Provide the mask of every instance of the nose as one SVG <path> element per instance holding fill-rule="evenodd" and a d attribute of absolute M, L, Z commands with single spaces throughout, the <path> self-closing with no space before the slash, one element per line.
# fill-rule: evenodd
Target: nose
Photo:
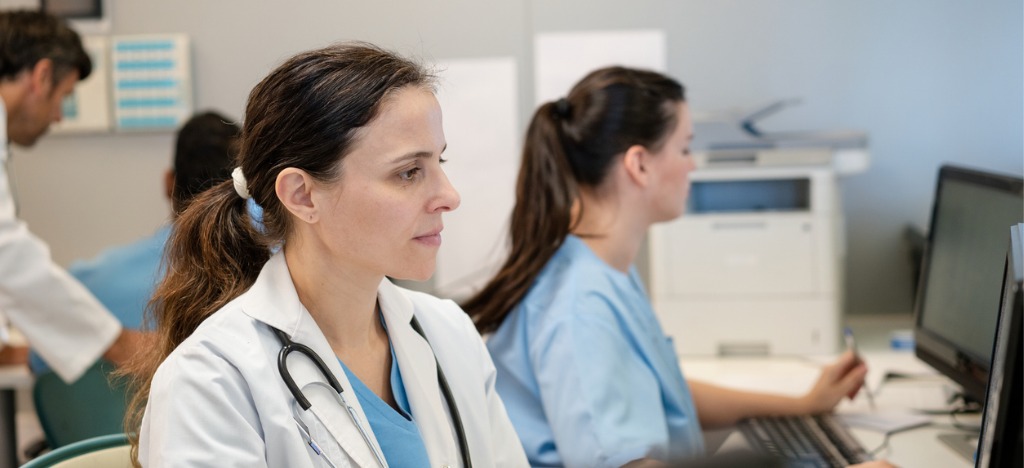
<path fill-rule="evenodd" d="M 689 173 L 694 171 L 697 167 L 695 158 L 691 155 L 690 156 L 686 158 L 686 171 L 689 175 Z"/>
<path fill-rule="evenodd" d="M 454 210 L 460 205 L 461 197 L 449 180 L 443 170 L 438 170 L 439 180 L 436 196 L 432 200 L 431 205 L 428 207 L 430 212 L 446 212 Z"/>

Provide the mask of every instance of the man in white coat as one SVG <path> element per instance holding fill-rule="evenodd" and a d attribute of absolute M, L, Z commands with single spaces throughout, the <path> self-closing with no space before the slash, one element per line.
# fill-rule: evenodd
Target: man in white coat
<path fill-rule="evenodd" d="M 79 283 L 52 261 L 47 245 L 30 232 L 24 222 L 18 219 L 6 169 L 9 142 L 29 148 L 47 131 L 49 125 L 62 118 L 61 105 L 63 98 L 71 93 L 76 83 L 89 75 L 92 66 L 78 35 L 59 19 L 37 11 L 0 11 L 0 307 L 11 323 L 25 335 L 29 343 L 64 381 L 74 381 L 101 356 L 118 365 L 128 359 L 144 340 L 138 332 L 123 330 L 118 321 Z"/>

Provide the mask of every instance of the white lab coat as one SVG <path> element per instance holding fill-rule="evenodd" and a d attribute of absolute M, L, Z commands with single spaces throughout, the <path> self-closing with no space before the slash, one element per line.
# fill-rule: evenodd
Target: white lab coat
<path fill-rule="evenodd" d="M 121 331 L 121 325 L 87 289 L 52 261 L 47 245 L 29 231 L 25 223 L 18 219 L 7 173 L 8 148 L 6 107 L 0 98 L 0 310 L 26 337 L 30 344 L 64 381 L 74 381 L 107 350 Z"/>
<path fill-rule="evenodd" d="M 319 467 L 329 466 L 307 446 L 292 416 L 297 413 L 335 466 L 377 467 L 376 458 L 336 395 L 311 361 L 294 351 L 288 358 L 288 369 L 313 408 L 303 413 L 281 378 L 276 362 L 282 345 L 270 327 L 286 332 L 294 342 L 307 345 L 319 355 L 343 387 L 347 400 L 376 448 L 377 443 L 351 385 L 324 336 L 298 298 L 282 253 L 272 256 L 251 289 L 211 316 L 162 363 L 154 378 L 140 434 L 140 461 L 147 467 Z M 494 386 L 496 370 L 477 332 L 464 312 L 453 302 L 399 288 L 385 279 L 379 287 L 378 297 L 414 417 L 433 467 L 463 465 L 453 425 L 437 380 L 435 355 L 452 389 L 468 439 L 473 464 L 477 467 L 510 467 L 529 466 L 522 448 Z M 409 324 L 414 313 L 429 339 L 429 345 Z"/>

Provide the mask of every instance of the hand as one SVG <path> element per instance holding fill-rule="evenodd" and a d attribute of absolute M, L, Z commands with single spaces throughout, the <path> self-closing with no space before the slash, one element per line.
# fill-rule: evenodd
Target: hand
<path fill-rule="evenodd" d="M 802 397 L 803 406 L 807 414 L 821 413 L 830 411 L 846 396 L 852 399 L 863 385 L 867 372 L 867 366 L 851 351 L 847 351 L 841 355 L 837 361 L 823 369 L 819 379 L 808 393 Z"/>
<path fill-rule="evenodd" d="M 153 333 L 136 331 L 137 330 L 122 329 L 121 333 L 116 339 L 109 349 L 102 356 L 117 367 L 121 367 L 141 353 L 152 343 L 155 336 Z"/>

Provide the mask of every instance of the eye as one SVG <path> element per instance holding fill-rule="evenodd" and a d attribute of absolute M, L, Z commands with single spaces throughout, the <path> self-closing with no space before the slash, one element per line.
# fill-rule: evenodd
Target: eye
<path fill-rule="evenodd" d="M 419 167 L 414 167 L 407 170 L 403 171 L 398 174 L 399 178 L 403 181 L 412 181 L 420 174 L 421 170 Z"/>
<path fill-rule="evenodd" d="M 440 164 L 444 164 L 444 163 L 448 162 L 448 160 L 442 157 L 439 157 L 439 162 Z"/>

